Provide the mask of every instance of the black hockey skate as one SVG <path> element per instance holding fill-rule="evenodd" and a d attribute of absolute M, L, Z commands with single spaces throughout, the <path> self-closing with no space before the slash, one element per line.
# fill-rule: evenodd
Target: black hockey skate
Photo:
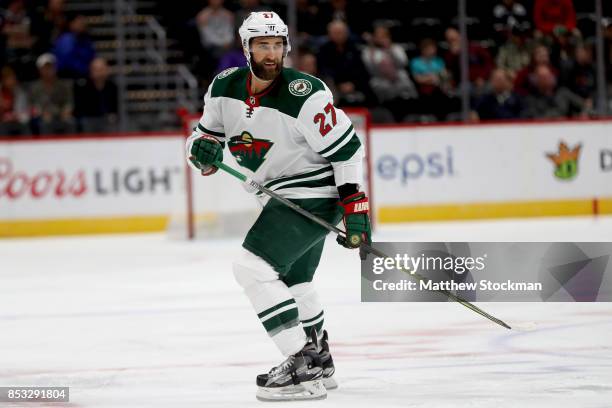
<path fill-rule="evenodd" d="M 316 336 L 314 341 L 308 342 L 301 351 L 289 357 L 281 364 L 271 369 L 269 373 L 258 375 L 256 380 L 258 388 L 256 398 L 262 401 L 279 401 L 324 399 L 328 395 L 322 381 L 323 371 L 320 357 L 317 348 Z"/>
<path fill-rule="evenodd" d="M 318 343 L 319 347 L 318 348 L 320 358 L 323 370 L 323 383 L 326 389 L 329 390 L 338 388 L 338 385 L 333 376 L 335 372 L 335 368 L 332 357 L 329 350 L 328 339 L 328 333 L 324 329 L 322 339 Z"/>
<path fill-rule="evenodd" d="M 311 333 L 311 337 L 307 345 L 315 345 L 315 348 L 319 354 L 321 364 L 323 371 L 321 379 L 326 390 L 337 389 L 338 385 L 333 376 L 335 372 L 335 368 L 332 357 L 329 350 L 328 339 L 328 334 L 326 330 L 324 330 L 321 340 L 314 341 L 312 340 L 318 338 L 315 329 L 313 328 Z M 257 383 L 261 388 L 261 384 L 265 384 L 268 379 L 268 374 L 260 374 L 257 378 Z"/>

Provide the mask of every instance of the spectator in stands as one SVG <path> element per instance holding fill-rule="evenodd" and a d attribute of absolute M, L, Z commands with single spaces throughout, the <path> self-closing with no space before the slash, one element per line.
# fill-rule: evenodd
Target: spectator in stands
<path fill-rule="evenodd" d="M 412 59 L 410 66 L 412 74 L 416 82 L 419 95 L 419 107 L 422 114 L 433 114 L 440 120 L 444 120 L 447 114 L 455 110 L 452 106 L 449 98 L 445 91 L 448 86 L 448 74 L 446 70 L 444 60 L 437 55 L 437 43 L 429 37 L 421 41 L 420 48 L 420 56 Z"/>
<path fill-rule="evenodd" d="M 558 77 L 558 71 L 550 62 L 550 55 L 547 47 L 543 45 L 538 45 L 533 50 L 530 62 L 530 64 L 517 73 L 515 81 L 515 91 L 521 95 L 525 96 L 534 90 L 534 77 L 536 68 L 542 65 L 547 66 L 555 77 Z"/>
<path fill-rule="evenodd" d="M 317 59 L 314 53 L 310 51 L 303 51 L 299 53 L 297 64 L 297 69 L 302 72 L 318 77 L 319 76 Z"/>
<path fill-rule="evenodd" d="M 33 12 L 32 33 L 36 39 L 36 44 L 34 49 L 35 55 L 41 54 L 52 48 L 56 40 L 66 29 L 67 22 L 65 10 L 65 0 L 48 0 L 47 4 L 40 4 Z"/>
<path fill-rule="evenodd" d="M 526 107 L 525 115 L 530 118 L 565 118 L 573 116 L 588 117 L 588 113 L 592 106 L 591 100 L 584 100 L 570 91 L 566 88 L 557 88 L 557 79 L 549 67 L 545 65 L 540 65 L 535 69 L 534 76 L 534 81 L 535 89 L 531 94 L 527 96 L 525 101 Z"/>
<path fill-rule="evenodd" d="M 553 31 L 553 35 L 545 38 L 546 44 L 550 49 L 550 58 L 552 65 L 559 69 L 570 62 L 574 58 L 575 48 L 582 41 L 582 37 L 580 31 L 577 29 L 570 31 L 563 27 L 560 26 Z"/>
<path fill-rule="evenodd" d="M 29 119 L 29 108 L 26 94 L 18 83 L 17 78 L 13 69 L 7 66 L 2 69 L 0 75 L 0 134 L 5 135 L 16 135 L 29 133 L 28 125 Z"/>
<path fill-rule="evenodd" d="M 494 67 L 493 59 L 489 51 L 476 43 L 470 41 L 468 49 L 469 81 L 473 87 L 472 91 L 477 94 L 482 93 Z M 448 49 L 444 55 L 445 65 L 450 75 L 450 80 L 455 88 L 461 82 L 461 66 L 460 62 L 461 44 L 461 36 L 457 29 L 451 27 L 446 29 L 445 36 L 448 45 Z"/>
<path fill-rule="evenodd" d="M 523 31 L 527 31 L 531 25 L 528 19 L 526 7 L 518 1 L 512 0 L 503 0 L 493 7 L 493 27 L 497 34 L 497 39 L 502 41 L 506 39 L 511 32 L 516 30 Z"/>
<path fill-rule="evenodd" d="M 443 80 L 447 75 L 444 60 L 437 55 L 437 45 L 435 41 L 429 38 L 423 40 L 420 45 L 420 56 L 413 59 L 410 64 L 411 70 L 420 88 L 439 88 Z"/>
<path fill-rule="evenodd" d="M 533 17 L 535 28 L 539 33 L 546 36 L 551 35 L 556 28 L 564 28 L 572 32 L 576 27 L 576 14 L 572 0 L 535 0 L 533 12 Z"/>
<path fill-rule="evenodd" d="M 362 14 L 362 10 L 356 7 L 348 7 L 348 0 L 330 0 L 330 1 L 322 4 L 319 14 L 320 24 L 328 24 L 333 21 L 341 21 L 345 23 L 349 29 L 350 33 L 360 36 L 366 30 L 366 24 L 363 20 Z"/>
<path fill-rule="evenodd" d="M 534 45 L 527 32 L 516 28 L 511 30 L 506 41 L 499 47 L 496 59 L 496 63 L 497 67 L 516 73 L 529 65 L 530 60 Z"/>
<path fill-rule="evenodd" d="M 102 58 L 95 58 L 90 65 L 90 74 L 88 79 L 80 79 L 76 81 L 74 93 L 74 113 L 81 132 L 89 133 L 110 132 L 116 130 L 118 96 L 117 87 L 109 78 L 110 71 L 106 61 Z"/>
<path fill-rule="evenodd" d="M 361 55 L 354 42 L 349 39 L 349 29 L 344 21 L 336 20 L 328 24 L 328 40 L 321 48 L 319 54 L 319 68 L 322 78 L 336 87 L 339 106 L 370 106 L 374 101 L 374 96 L 369 85 L 369 76 L 361 60 Z"/>
<path fill-rule="evenodd" d="M 325 26 L 320 21 L 318 5 L 313 4 L 308 0 L 296 0 L 297 24 L 297 32 L 298 38 L 296 44 L 298 46 L 311 46 L 316 45 L 316 40 L 312 38 L 325 35 Z"/>
<path fill-rule="evenodd" d="M 508 71 L 501 69 L 496 69 L 491 73 L 490 84 L 491 90 L 478 99 L 474 107 L 479 120 L 503 120 L 516 119 L 522 117 L 524 109 L 524 105 L 523 98 L 513 91 L 513 79 Z"/>
<path fill-rule="evenodd" d="M 51 134 L 70 133 L 75 130 L 73 114 L 73 92 L 71 82 L 58 79 L 56 69 L 56 57 L 52 54 L 46 53 L 37 58 L 36 64 L 39 70 L 40 79 L 31 86 L 30 102 L 34 124 L 40 134 Z"/>
<path fill-rule="evenodd" d="M 233 13 L 224 7 L 224 0 L 208 0 L 208 6 L 201 10 L 196 17 L 196 22 L 202 46 L 205 50 L 215 61 L 219 60 L 221 56 L 233 46 L 235 35 L 234 30 L 235 22 Z"/>
<path fill-rule="evenodd" d="M 579 44 L 575 49 L 574 54 L 574 59 L 569 61 L 562 67 L 561 76 L 561 83 L 570 90 L 579 96 L 586 99 L 593 99 L 596 89 L 596 75 L 591 48 L 583 44 Z"/>
<path fill-rule="evenodd" d="M 402 47 L 393 43 L 390 31 L 386 26 L 377 26 L 374 30 L 371 44 L 364 48 L 362 52 L 362 59 L 370 75 L 370 86 L 377 97 L 379 103 L 391 111 L 396 121 L 400 121 L 410 112 L 413 100 L 418 97 L 415 86 L 407 73 L 408 59 Z"/>
<path fill-rule="evenodd" d="M 87 33 L 87 22 L 83 15 L 77 14 L 68 19 L 69 31 L 59 36 L 54 44 L 53 53 L 57 59 L 57 66 L 58 74 L 64 78 L 86 78 L 88 75 L 89 66 L 95 55 L 95 50 L 92 42 Z"/>

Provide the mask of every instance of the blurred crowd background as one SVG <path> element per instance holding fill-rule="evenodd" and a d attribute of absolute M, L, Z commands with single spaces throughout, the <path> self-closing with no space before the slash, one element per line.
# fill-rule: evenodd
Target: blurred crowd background
<path fill-rule="evenodd" d="M 295 21 L 289 65 L 323 79 L 331 87 L 339 107 L 368 107 L 375 123 L 546 119 L 563 118 L 589 118 L 610 111 L 610 97 L 598 97 L 602 89 L 612 95 L 612 1 L 602 1 L 604 84 L 598 88 L 596 49 L 597 20 L 595 10 L 596 0 L 466 0 L 466 9 L 469 118 L 462 115 L 461 58 L 462 45 L 456 0 L 294 0 L 293 5 L 285 1 L 235 0 L 128 1 L 124 0 L 1 0 L 0 11 L 0 134 L 11 135 L 109 132 L 119 130 L 159 130 L 179 127 L 178 114 L 201 110 L 201 98 L 214 75 L 228 67 L 246 65 L 236 30 L 251 11 L 275 10 L 289 23 Z"/>

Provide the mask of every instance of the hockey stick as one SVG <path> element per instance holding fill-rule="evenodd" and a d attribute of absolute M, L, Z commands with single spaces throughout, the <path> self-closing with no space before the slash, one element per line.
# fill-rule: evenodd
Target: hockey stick
<path fill-rule="evenodd" d="M 331 232 L 337 234 L 346 239 L 346 232 L 305 210 L 296 204 L 263 186 L 240 172 L 228 166 L 221 162 L 215 162 L 214 166 L 228 173 L 257 190 L 282 203 Z M 436 291 L 461 304 L 471 310 L 479 314 L 497 324 L 508 329 L 512 328 L 501 320 L 491 315 L 465 299 L 446 290 L 442 289 L 437 289 Z M 378 257 L 394 259 L 381 251 L 363 242 L 362 241 L 359 248 Z M 424 277 L 418 273 L 412 272 L 402 268 L 397 268 L 420 281 L 425 281 Z"/>

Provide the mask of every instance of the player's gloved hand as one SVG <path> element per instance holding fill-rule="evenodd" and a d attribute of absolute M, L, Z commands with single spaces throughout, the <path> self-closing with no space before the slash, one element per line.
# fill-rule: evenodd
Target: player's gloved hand
<path fill-rule="evenodd" d="M 344 214 L 343 220 L 346 230 L 346 238 L 338 236 L 337 241 L 339 244 L 348 248 L 358 248 L 362 243 L 371 244 L 371 229 L 369 215 L 369 205 L 367 196 L 363 192 L 359 192 L 344 198 L 339 204 L 343 208 Z"/>
<path fill-rule="evenodd" d="M 203 135 L 194 140 L 191 146 L 188 159 L 196 168 L 200 170 L 202 175 L 206 176 L 214 174 L 219 169 L 213 165 L 214 162 L 222 162 L 223 158 L 223 148 L 220 142 L 212 136 Z"/>

